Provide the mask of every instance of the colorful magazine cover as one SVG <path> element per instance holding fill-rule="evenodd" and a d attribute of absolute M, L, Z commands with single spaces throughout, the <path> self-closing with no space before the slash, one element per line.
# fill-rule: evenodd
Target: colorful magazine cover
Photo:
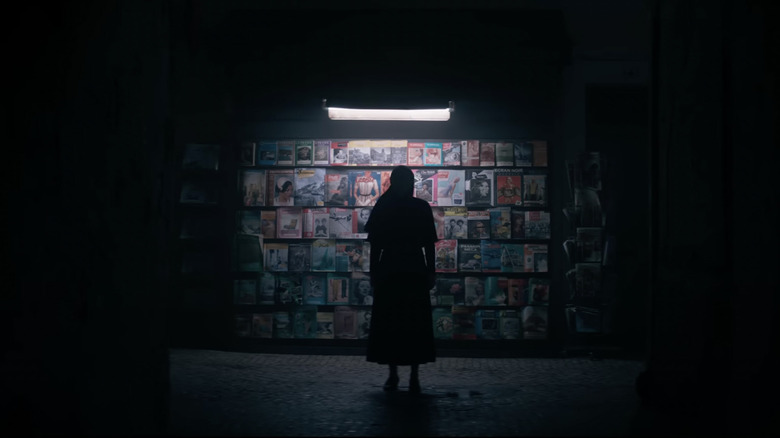
<path fill-rule="evenodd" d="M 329 273 L 327 278 L 328 284 L 327 304 L 349 304 L 349 281 L 350 279 L 349 274 L 343 273 Z"/>
<path fill-rule="evenodd" d="M 523 189 L 522 180 L 522 169 L 513 169 L 499 168 L 494 171 L 496 187 L 496 205 L 506 205 L 519 206 L 523 204 L 522 189 Z"/>
<path fill-rule="evenodd" d="M 381 194 L 380 187 L 381 176 L 380 171 L 364 170 L 349 171 L 350 195 L 350 206 L 373 206 Z"/>
<path fill-rule="evenodd" d="M 265 170 L 253 169 L 242 169 L 239 173 L 239 195 L 242 201 L 242 206 L 265 206 L 266 191 L 265 189 L 266 183 L 266 174 Z"/>
<path fill-rule="evenodd" d="M 511 239 L 511 209 L 508 207 L 496 207 L 487 210 L 490 216 L 490 235 L 492 239 Z"/>
<path fill-rule="evenodd" d="M 444 207 L 445 239 L 464 239 L 468 238 L 468 227 L 467 223 L 468 219 L 468 211 L 466 207 Z"/>
<path fill-rule="evenodd" d="M 508 303 L 508 296 L 509 292 L 508 287 L 508 277 L 498 276 L 490 276 L 486 278 L 486 305 L 491 306 L 506 306 Z"/>
<path fill-rule="evenodd" d="M 257 147 L 256 162 L 257 166 L 271 166 L 276 165 L 277 149 L 277 145 L 275 141 L 261 141 Z"/>
<path fill-rule="evenodd" d="M 512 222 L 511 231 L 511 239 L 521 239 L 525 238 L 525 211 L 518 209 L 511 209 L 511 218 Z"/>
<path fill-rule="evenodd" d="M 388 190 L 391 184 L 390 177 L 393 171 L 389 170 L 380 170 L 380 193 L 383 194 Z"/>
<path fill-rule="evenodd" d="M 325 205 L 325 179 L 326 169 L 322 168 L 296 168 L 294 172 L 294 206 L 321 206 Z"/>
<path fill-rule="evenodd" d="M 425 166 L 442 166 L 443 162 L 443 152 L 442 154 L 443 144 L 440 142 L 424 142 L 424 153 L 423 158 Z"/>
<path fill-rule="evenodd" d="M 464 305 L 465 301 L 465 290 L 462 277 L 458 276 L 438 276 L 436 280 L 436 296 L 437 300 L 436 305 Z"/>
<path fill-rule="evenodd" d="M 550 281 L 548 278 L 539 278 L 533 277 L 528 280 L 528 303 L 532 305 L 549 305 Z"/>
<path fill-rule="evenodd" d="M 351 166 L 366 166 L 370 165 L 370 140 L 352 140 L 348 142 L 348 164 Z"/>
<path fill-rule="evenodd" d="M 325 205 L 334 206 L 348 206 L 350 198 L 349 173 L 346 169 L 334 169 L 328 168 L 325 175 Z"/>
<path fill-rule="evenodd" d="M 295 166 L 309 166 L 313 165 L 314 140 L 295 140 Z"/>
<path fill-rule="evenodd" d="M 437 205 L 437 186 L 438 184 L 437 169 L 412 169 L 415 181 L 414 186 L 414 196 L 427 202 L 433 206 Z"/>
<path fill-rule="evenodd" d="M 277 165 L 287 165 L 291 166 L 294 165 L 295 144 L 295 140 L 285 140 L 281 141 L 277 141 Z"/>
<path fill-rule="evenodd" d="M 432 211 L 436 233 L 438 239 L 445 239 L 445 215 L 444 217 L 445 212 L 443 207 L 432 207 Z"/>
<path fill-rule="evenodd" d="M 263 238 L 277 238 L 276 225 L 277 219 L 276 209 L 272 210 L 260 210 L 261 231 Z"/>
<path fill-rule="evenodd" d="M 435 249 L 436 253 L 435 258 L 435 266 L 436 272 L 457 272 L 458 257 L 457 256 L 457 240 L 440 240 L 435 243 Z"/>
<path fill-rule="evenodd" d="M 437 172 L 437 182 L 438 188 L 437 205 L 442 206 L 465 206 L 465 171 L 457 169 L 439 169 Z"/>
<path fill-rule="evenodd" d="M 462 165 L 465 166 L 475 167 L 480 165 L 480 144 L 479 140 L 467 140 L 465 152 L 462 156 Z"/>
<path fill-rule="evenodd" d="M 256 142 L 243 142 L 239 144 L 238 153 L 238 166 L 255 166 Z"/>
<path fill-rule="evenodd" d="M 423 166 L 424 148 L 425 145 L 424 142 L 407 142 L 407 166 Z"/>
<path fill-rule="evenodd" d="M 496 142 L 481 142 L 480 147 L 480 152 L 479 167 L 496 167 Z"/>
<path fill-rule="evenodd" d="M 524 256 L 525 272 L 548 272 L 548 244 L 524 244 Z"/>
<path fill-rule="evenodd" d="M 445 142 L 442 144 L 443 164 L 445 166 L 461 166 L 461 156 L 466 147 L 467 141 L 451 141 L 449 142 Z"/>
<path fill-rule="evenodd" d="M 371 285 L 370 279 L 368 274 L 361 272 L 352 272 L 350 280 L 350 284 L 349 303 L 353 305 L 366 306 L 371 306 L 373 303 L 373 288 Z"/>
<path fill-rule="evenodd" d="M 295 194 L 294 178 L 295 178 L 293 169 L 272 169 L 267 171 L 268 182 L 267 187 L 268 205 L 273 206 L 294 206 L 294 192 Z"/>
<path fill-rule="evenodd" d="M 372 310 L 373 309 L 359 308 L 356 309 L 357 325 L 357 339 L 368 339 L 370 333 Z"/>
<path fill-rule="evenodd" d="M 523 197 L 524 205 L 529 206 L 547 206 L 546 176 L 547 176 L 545 171 L 527 171 L 523 177 Z"/>
<path fill-rule="evenodd" d="M 302 222 L 303 224 L 302 209 L 299 207 L 284 207 L 277 209 L 277 238 L 302 238 Z"/>
<path fill-rule="evenodd" d="M 298 305 L 302 304 L 303 297 L 303 293 L 300 274 L 284 273 L 278 273 L 277 277 L 276 304 L 289 304 Z"/>
<path fill-rule="evenodd" d="M 463 243 L 459 242 L 458 247 L 458 268 L 459 272 L 481 272 L 482 265 L 481 262 L 481 248 L 479 244 L 467 243 Z"/>
<path fill-rule="evenodd" d="M 481 240 L 480 243 L 481 252 L 482 272 L 501 272 L 501 242 L 490 240 Z"/>
<path fill-rule="evenodd" d="M 364 239 L 368 238 L 368 233 L 365 229 L 365 226 L 371 214 L 372 207 L 361 207 L 353 209 L 353 218 L 352 222 L 353 228 L 353 234 L 355 238 Z"/>
<path fill-rule="evenodd" d="M 468 210 L 468 220 L 467 224 L 468 230 L 468 239 L 490 239 L 490 214 L 488 210 Z"/>
<path fill-rule="evenodd" d="M 499 330 L 501 339 L 520 339 L 522 335 L 522 331 L 520 317 L 519 313 L 517 309 L 503 309 L 499 311 Z"/>
<path fill-rule="evenodd" d="M 348 147 L 348 142 L 344 141 L 332 141 L 331 146 L 330 165 L 335 166 L 346 166 L 349 164 Z"/>
<path fill-rule="evenodd" d="M 464 306 L 452 306 L 453 330 L 453 334 L 452 338 L 458 340 L 475 340 L 476 338 L 475 309 Z"/>
<path fill-rule="evenodd" d="M 525 272 L 524 259 L 524 244 L 506 242 L 501 242 L 501 257 L 500 261 L 501 265 L 501 272 Z"/>

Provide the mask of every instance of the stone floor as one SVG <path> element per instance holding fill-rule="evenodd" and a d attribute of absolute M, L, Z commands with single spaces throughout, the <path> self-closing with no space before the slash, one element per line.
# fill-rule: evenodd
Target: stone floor
<path fill-rule="evenodd" d="M 420 371 L 423 393 L 417 396 L 407 393 L 408 366 L 399 368 L 402 380 L 398 393 L 385 393 L 381 386 L 386 376 L 386 367 L 366 362 L 361 355 L 262 354 L 200 350 L 172 349 L 171 354 L 171 389 L 169 434 L 180 436 L 578 436 L 661 436 L 696 435 L 695 427 L 681 428 L 662 415 L 642 406 L 634 389 L 635 378 L 643 368 L 642 361 L 613 359 L 593 360 L 587 357 L 553 358 L 479 358 L 441 357 L 434 363 L 422 365 Z"/>

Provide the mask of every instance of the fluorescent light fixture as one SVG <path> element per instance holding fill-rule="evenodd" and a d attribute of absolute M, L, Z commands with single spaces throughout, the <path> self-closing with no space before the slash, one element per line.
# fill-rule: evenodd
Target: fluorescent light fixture
<path fill-rule="evenodd" d="M 450 113 L 454 111 L 454 102 L 450 101 L 448 108 L 440 109 L 366 109 L 327 107 L 326 103 L 326 99 L 323 99 L 323 108 L 327 110 L 329 119 L 334 120 L 372 120 L 395 121 L 447 121 L 450 117 Z"/>

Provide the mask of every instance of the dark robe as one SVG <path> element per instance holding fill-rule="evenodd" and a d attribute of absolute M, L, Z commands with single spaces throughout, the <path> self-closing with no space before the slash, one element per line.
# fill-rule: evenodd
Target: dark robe
<path fill-rule="evenodd" d="M 396 195 L 391 188 L 377 202 L 365 227 L 371 247 L 371 278 L 374 289 L 374 298 L 367 353 L 367 361 L 383 364 L 404 365 L 418 364 L 435 361 L 435 350 L 429 290 L 434 286 L 435 270 L 433 261 L 434 244 L 437 240 L 432 210 L 427 202 L 408 195 Z"/>

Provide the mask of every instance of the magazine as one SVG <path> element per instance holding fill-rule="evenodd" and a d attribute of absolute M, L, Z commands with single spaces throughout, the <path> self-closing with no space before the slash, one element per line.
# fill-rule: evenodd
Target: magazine
<path fill-rule="evenodd" d="M 317 272 L 335 272 L 335 255 L 336 241 L 333 239 L 316 239 L 312 244 L 312 271 Z"/>
<path fill-rule="evenodd" d="M 532 305 L 549 305 L 550 280 L 546 278 L 530 278 L 528 281 L 528 303 Z"/>
<path fill-rule="evenodd" d="M 335 238 L 348 239 L 353 238 L 352 215 L 353 209 L 349 208 L 330 207 L 329 210 L 329 232 L 331 238 Z"/>
<path fill-rule="evenodd" d="M 440 207 L 431 207 L 437 236 L 438 239 L 445 239 L 445 213 L 444 208 Z"/>
<path fill-rule="evenodd" d="M 260 215 L 261 233 L 264 238 L 277 238 L 276 228 L 277 216 L 275 208 L 274 210 L 261 210 Z"/>
<path fill-rule="evenodd" d="M 317 305 L 322 305 L 326 304 L 327 283 L 325 274 L 307 273 L 302 276 L 303 294 L 303 300 L 304 304 Z"/>
<path fill-rule="evenodd" d="M 294 182 L 294 174 L 293 169 L 272 169 L 267 171 L 267 175 L 268 179 L 267 188 L 268 205 L 273 206 L 293 206 L 295 189 Z"/>
<path fill-rule="evenodd" d="M 294 206 L 321 206 L 325 205 L 325 178 L 326 170 L 323 168 L 296 168 L 294 174 Z"/>
<path fill-rule="evenodd" d="M 235 270 L 239 272 L 257 272 L 262 271 L 262 237 L 254 234 L 235 234 L 234 247 L 235 245 Z"/>
<path fill-rule="evenodd" d="M 325 204 L 331 206 L 348 206 L 350 197 L 349 178 L 349 171 L 342 169 L 334 169 L 328 168 L 325 175 L 325 197 Z"/>
<path fill-rule="evenodd" d="M 357 325 L 357 339 L 368 339 L 371 325 L 372 309 L 360 308 L 356 309 Z"/>
<path fill-rule="evenodd" d="M 516 278 L 510 277 L 508 280 L 508 305 L 511 306 L 521 307 L 528 304 L 527 295 L 527 286 L 528 280 L 524 278 Z"/>
<path fill-rule="evenodd" d="M 480 147 L 480 152 L 479 167 L 496 167 L 496 142 L 481 142 Z"/>
<path fill-rule="evenodd" d="M 436 252 L 435 263 L 436 272 L 457 272 L 457 264 L 458 260 L 457 253 L 457 240 L 451 239 L 449 240 L 440 240 L 435 243 Z"/>
<path fill-rule="evenodd" d="M 511 239 L 511 209 L 508 207 L 495 207 L 488 210 L 490 218 L 490 235 L 492 239 Z"/>
<path fill-rule="evenodd" d="M 289 311 L 278 310 L 273 312 L 273 338 L 288 339 L 294 338 L 293 329 Z"/>
<path fill-rule="evenodd" d="M 295 140 L 295 166 L 309 166 L 313 165 L 314 140 Z"/>
<path fill-rule="evenodd" d="M 436 280 L 436 305 L 464 305 L 465 301 L 465 290 L 462 277 L 458 276 L 438 276 Z"/>
<path fill-rule="evenodd" d="M 496 190 L 496 205 L 507 205 L 518 206 L 523 204 L 522 199 L 522 169 L 516 169 L 500 168 L 495 170 Z"/>
<path fill-rule="evenodd" d="M 425 144 L 421 142 L 407 142 L 407 166 L 423 166 L 424 148 Z"/>
<path fill-rule="evenodd" d="M 499 311 L 491 309 L 478 309 L 475 313 L 475 321 L 476 335 L 478 339 L 500 339 L 499 319 Z"/>
<path fill-rule="evenodd" d="M 277 141 L 277 165 L 287 165 L 291 166 L 294 165 L 295 140 L 285 140 L 283 141 Z"/>
<path fill-rule="evenodd" d="M 517 309 L 503 309 L 499 311 L 499 320 L 500 326 L 499 330 L 501 339 L 520 339 L 522 331 L 521 326 L 520 315 Z"/>
<path fill-rule="evenodd" d="M 314 145 L 314 152 L 313 165 L 318 166 L 325 166 L 329 165 L 329 161 L 331 148 L 331 140 L 315 140 Z"/>
<path fill-rule="evenodd" d="M 494 171 L 491 169 L 465 169 L 465 176 L 466 206 L 493 206 L 493 179 Z"/>
<path fill-rule="evenodd" d="M 276 274 L 269 272 L 265 272 L 260 275 L 260 287 L 259 291 L 258 304 L 265 305 L 271 305 L 275 304 L 276 294 Z"/>
<path fill-rule="evenodd" d="M 303 224 L 302 209 L 299 207 L 284 207 L 277 209 L 277 238 L 302 238 L 302 222 Z"/>
<path fill-rule="evenodd" d="M 465 171 L 457 169 L 439 169 L 437 173 L 437 184 L 438 188 L 437 205 L 442 206 L 465 206 Z"/>
<path fill-rule="evenodd" d="M 524 257 L 524 244 L 506 242 L 501 242 L 501 256 L 500 260 L 501 268 L 501 272 L 525 272 Z"/>
<path fill-rule="evenodd" d="M 391 148 L 391 162 L 393 166 L 403 165 L 407 164 L 408 155 L 407 150 L 407 140 L 391 140 L 390 146 Z"/>
<path fill-rule="evenodd" d="M 349 303 L 353 305 L 364 306 L 371 306 L 373 303 L 373 288 L 371 284 L 369 276 L 365 273 L 361 272 L 352 272 L 350 280 L 350 284 Z"/>
<path fill-rule="evenodd" d="M 533 146 L 533 166 L 540 167 L 547 167 L 548 164 L 547 159 L 547 141 L 542 141 L 536 140 L 530 142 Z"/>
<path fill-rule="evenodd" d="M 465 293 L 464 292 L 465 305 L 473 307 L 485 305 L 485 277 L 466 276 L 464 279 L 464 283 Z"/>
<path fill-rule="evenodd" d="M 256 160 L 256 164 L 259 166 L 271 166 L 276 165 L 277 145 L 275 141 L 261 141 L 257 149 Z"/>
<path fill-rule="evenodd" d="M 443 144 L 440 142 L 424 142 L 424 166 L 442 166 L 443 162 L 443 152 L 442 154 Z"/>
<path fill-rule="evenodd" d="M 308 305 L 296 306 L 292 312 L 293 318 L 293 332 L 295 338 L 308 339 L 312 339 L 316 338 L 317 330 L 317 306 Z"/>
<path fill-rule="evenodd" d="M 370 158 L 370 164 L 373 166 L 392 166 L 391 144 L 391 140 L 374 140 L 369 142 Z"/>
<path fill-rule="evenodd" d="M 459 243 L 457 252 L 458 254 L 458 267 L 460 272 L 481 272 L 482 265 L 481 264 L 481 248 L 479 244 L 465 243 Z"/>
<path fill-rule="evenodd" d="M 334 339 L 357 339 L 357 317 L 356 310 L 348 306 L 336 306 L 334 309 Z"/>
<path fill-rule="evenodd" d="M 289 243 L 288 250 L 288 271 L 299 272 L 309 272 L 311 269 L 311 243 L 303 242 L 295 242 Z"/>
<path fill-rule="evenodd" d="M 238 166 L 254 166 L 255 164 L 256 142 L 243 142 L 239 144 L 238 153 Z"/>
<path fill-rule="evenodd" d="M 488 210 L 468 210 L 468 223 L 467 221 L 468 235 L 468 239 L 490 239 L 490 214 Z"/>
<path fill-rule="evenodd" d="M 352 221 L 353 229 L 353 236 L 356 238 L 364 239 L 368 237 L 368 233 L 365 229 L 365 226 L 371 214 L 372 207 L 359 207 L 352 210 L 353 217 Z"/>
<path fill-rule="evenodd" d="M 577 255 L 576 259 L 580 262 L 602 262 L 602 243 L 603 239 L 602 232 L 602 228 L 598 227 L 578 227 L 576 230 L 576 243 Z"/>
<path fill-rule="evenodd" d="M 534 239 L 550 239 L 550 213 L 543 211 L 525 211 L 525 238 Z"/>
<path fill-rule="evenodd" d="M 370 140 L 352 140 L 348 142 L 347 154 L 348 152 L 348 164 L 351 166 L 366 166 L 370 165 Z"/>
<path fill-rule="evenodd" d="M 391 184 L 390 178 L 392 171 L 390 170 L 380 170 L 380 193 L 382 194 L 386 193 L 389 188 Z"/>
<path fill-rule="evenodd" d="M 434 337 L 436 339 L 452 339 L 453 333 L 453 324 L 451 307 L 436 307 L 432 309 L 432 314 Z"/>
<path fill-rule="evenodd" d="M 466 207 L 444 207 L 444 216 L 445 230 L 444 228 L 445 239 L 464 239 L 468 238 L 468 211 Z"/>
<path fill-rule="evenodd" d="M 523 177 L 523 203 L 527 206 L 547 206 L 546 171 L 540 171 L 528 170 Z"/>
<path fill-rule="evenodd" d="M 182 169 L 194 169 L 217 170 L 219 169 L 219 165 L 220 145 L 212 144 L 185 144 L 182 163 Z"/>
<path fill-rule="evenodd" d="M 461 166 L 461 157 L 462 151 L 466 150 L 466 141 L 451 141 L 449 142 L 444 142 L 442 145 L 443 163 L 442 161 L 443 166 Z"/>
<path fill-rule="evenodd" d="M 500 242 L 491 240 L 481 240 L 480 243 L 481 252 L 482 272 L 501 272 L 501 256 L 502 248 Z"/>
<path fill-rule="evenodd" d="M 511 228 L 511 239 L 521 239 L 525 238 L 525 211 L 517 209 L 512 209 L 511 212 L 512 227 Z"/>
<path fill-rule="evenodd" d="M 601 298 L 601 267 L 600 263 L 575 263 L 575 275 L 576 291 L 575 295 L 579 302 L 593 302 Z"/>
<path fill-rule="evenodd" d="M 529 167 L 533 166 L 533 144 L 528 141 L 521 141 L 523 142 L 514 143 L 514 151 L 515 167 Z"/>
<path fill-rule="evenodd" d="M 273 313 L 268 312 L 266 313 L 256 313 L 252 314 L 252 328 L 251 337 L 258 338 L 273 338 Z"/>
<path fill-rule="evenodd" d="M 467 140 L 466 143 L 465 153 L 463 153 L 462 158 L 462 166 L 468 166 L 475 167 L 480 165 L 480 142 L 477 140 Z"/>
<path fill-rule="evenodd" d="M 264 170 L 252 169 L 242 169 L 239 173 L 239 195 L 242 201 L 242 206 L 264 206 L 265 202 L 266 192 L 265 188 L 266 184 L 266 173 Z"/>
<path fill-rule="evenodd" d="M 289 304 L 298 305 L 302 304 L 303 298 L 303 293 L 300 275 L 289 273 L 279 273 L 277 275 L 276 304 Z"/>
<path fill-rule="evenodd" d="M 237 211 L 238 221 L 238 232 L 245 234 L 262 235 L 261 216 L 261 211 L 254 209 L 256 210 L 241 210 Z"/>
<path fill-rule="evenodd" d="M 412 169 L 414 177 L 414 197 L 421 199 L 427 202 L 432 206 L 437 206 L 437 188 L 438 178 L 436 169 Z"/>
<path fill-rule="evenodd" d="M 316 316 L 317 320 L 317 331 L 315 337 L 318 339 L 334 339 L 334 315 L 332 311 L 318 311 Z"/>
<path fill-rule="evenodd" d="M 349 187 L 350 193 L 349 206 L 373 206 L 380 195 L 380 184 L 381 176 L 379 171 L 365 170 L 356 170 L 348 172 L 349 180 Z"/>
<path fill-rule="evenodd" d="M 349 304 L 349 282 L 350 278 L 348 274 L 340 273 L 329 273 L 327 278 L 328 284 L 327 304 Z"/>
<path fill-rule="evenodd" d="M 452 306 L 453 333 L 452 338 L 458 340 L 475 340 L 476 338 L 475 309 L 464 306 Z"/>
<path fill-rule="evenodd" d="M 287 242 L 275 242 L 273 243 L 266 243 L 264 249 L 264 254 L 265 258 L 264 262 L 265 266 L 265 270 L 275 272 L 283 272 L 288 270 L 288 255 L 289 247 Z"/>
<path fill-rule="evenodd" d="M 548 272 L 548 244 L 524 244 L 524 263 L 526 272 Z"/>
<path fill-rule="evenodd" d="M 522 309 L 521 317 L 523 332 L 523 338 L 531 340 L 543 339 L 547 339 L 547 326 L 548 312 L 547 307 L 535 306 L 527 306 Z"/>
<path fill-rule="evenodd" d="M 331 146 L 330 165 L 335 166 L 345 166 L 349 164 L 348 147 L 348 142 L 344 141 L 332 141 Z"/>
<path fill-rule="evenodd" d="M 506 306 L 508 303 L 508 277 L 494 276 L 488 276 L 485 281 L 485 304 L 489 306 Z"/>
<path fill-rule="evenodd" d="M 495 165 L 498 167 L 510 167 L 514 166 L 514 143 L 508 142 L 497 142 L 495 145 Z"/>

